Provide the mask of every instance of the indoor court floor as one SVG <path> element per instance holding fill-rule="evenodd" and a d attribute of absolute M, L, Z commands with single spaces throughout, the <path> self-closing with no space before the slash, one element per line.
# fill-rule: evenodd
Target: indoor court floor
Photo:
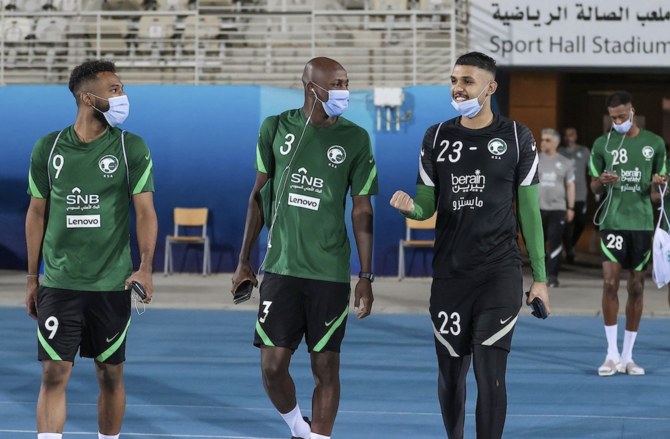
<path fill-rule="evenodd" d="M 260 378 L 259 353 L 252 343 L 256 313 L 251 311 L 150 309 L 139 317 L 134 311 L 128 343 L 125 379 L 128 400 L 121 438 L 150 438 L 289 439 L 290 433 L 264 393 Z M 596 370 L 604 359 L 605 345 L 601 316 L 553 316 L 544 322 L 523 314 L 517 323 L 508 369 L 509 410 L 504 439 L 670 438 L 670 318 L 644 318 L 633 357 L 647 372 L 647 376 L 635 377 L 618 374 L 609 378 L 598 377 Z M 351 313 L 342 352 L 342 399 L 332 438 L 337 439 L 410 439 L 446 438 L 436 394 L 437 370 L 430 319 L 426 314 L 376 314 L 358 322 Z M 0 307 L 0 439 L 36 438 L 35 413 L 41 366 L 36 360 L 36 325 L 20 307 Z M 68 389 L 68 417 L 63 438 L 96 438 L 97 388 L 92 359 L 77 359 Z M 295 353 L 292 369 L 303 414 L 309 415 L 312 380 L 305 345 Z M 465 438 L 474 439 L 474 408 L 477 391 L 470 371 Z"/>

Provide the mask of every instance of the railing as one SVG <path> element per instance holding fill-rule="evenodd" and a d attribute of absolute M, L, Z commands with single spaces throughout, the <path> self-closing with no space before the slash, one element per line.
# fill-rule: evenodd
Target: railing
<path fill-rule="evenodd" d="M 0 16 L 0 84 L 66 84 L 71 69 L 87 59 L 106 58 L 116 62 L 122 80 L 127 84 L 253 84 L 300 87 L 302 70 L 306 61 L 316 56 L 326 56 L 336 59 L 347 69 L 352 89 L 379 86 L 404 86 L 420 84 L 447 84 L 454 57 L 468 50 L 467 1 L 459 0 L 445 10 L 374 11 L 370 10 L 254 11 L 219 8 L 177 11 L 101 11 L 24 13 L 1 11 Z"/>

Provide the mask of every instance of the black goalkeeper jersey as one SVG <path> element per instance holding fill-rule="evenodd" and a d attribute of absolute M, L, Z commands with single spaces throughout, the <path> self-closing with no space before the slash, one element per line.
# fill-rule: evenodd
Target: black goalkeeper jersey
<path fill-rule="evenodd" d="M 433 264 L 433 278 L 471 277 L 493 268 L 522 265 L 517 238 L 517 222 L 514 212 L 514 199 L 518 187 L 538 184 L 538 153 L 533 135 L 527 127 L 509 119 L 496 115 L 492 124 L 482 129 L 469 129 L 462 126 L 458 117 L 431 127 L 426 132 L 422 146 L 417 184 L 434 187 L 437 203 L 436 243 Z"/>

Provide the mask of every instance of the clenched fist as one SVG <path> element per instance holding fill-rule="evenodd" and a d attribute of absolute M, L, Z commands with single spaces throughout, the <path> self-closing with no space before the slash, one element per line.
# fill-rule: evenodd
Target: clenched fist
<path fill-rule="evenodd" d="M 390 201 L 391 206 L 395 208 L 401 212 L 405 214 L 410 214 L 414 212 L 414 200 L 406 193 L 402 191 L 396 191 L 391 200 Z"/>

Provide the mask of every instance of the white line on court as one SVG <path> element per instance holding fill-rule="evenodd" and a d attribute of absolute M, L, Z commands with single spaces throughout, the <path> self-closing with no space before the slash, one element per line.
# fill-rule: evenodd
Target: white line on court
<path fill-rule="evenodd" d="M 648 417 L 626 416 L 604 415 L 553 414 L 509 414 L 508 412 L 507 417 L 526 418 L 563 418 L 596 419 L 631 420 L 666 421 L 670 421 L 670 417 Z M 277 412 L 274 408 L 228 406 L 185 405 L 168 405 L 146 404 L 127 404 L 127 407 L 180 408 L 228 410 L 266 411 Z M 398 416 L 441 416 L 440 412 L 406 412 L 384 411 L 341 410 L 340 410 L 337 412 L 343 414 L 361 414 L 385 416 L 385 415 Z M 0 401 L 0 404 L 8 404 L 35 405 L 37 402 Z M 69 406 L 98 406 L 94 403 L 68 403 Z M 217 438 L 234 438 L 230 436 L 211 436 Z M 474 417 L 474 414 L 465 414 L 469 417 Z"/>
<path fill-rule="evenodd" d="M 270 438 L 260 437 L 238 436 L 205 435 L 175 434 L 151 433 L 131 433 L 123 431 L 123 436 L 152 437 L 183 438 L 217 439 L 285 439 L 283 438 Z M 0 430 L 0 433 L 36 434 L 38 431 L 20 430 Z M 66 431 L 65 434 L 69 435 L 97 435 L 97 432 L 72 432 Z"/>

